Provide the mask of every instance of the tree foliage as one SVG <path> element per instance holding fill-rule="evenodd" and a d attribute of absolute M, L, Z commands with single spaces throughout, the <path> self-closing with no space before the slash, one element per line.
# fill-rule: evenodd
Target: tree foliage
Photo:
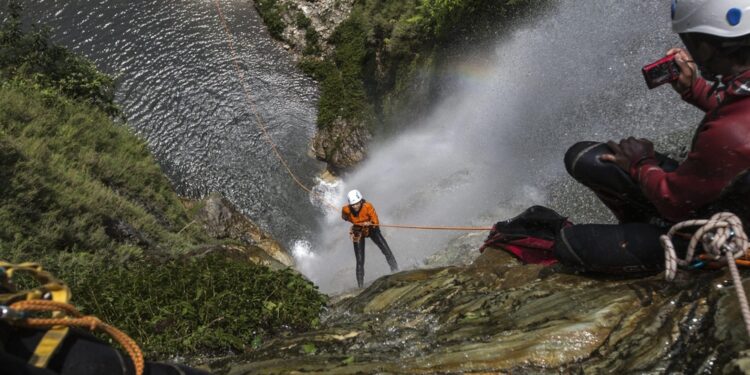
<path fill-rule="evenodd" d="M 328 42 L 334 46 L 333 55 L 306 59 L 301 62 L 302 69 L 322 82 L 321 98 L 319 103 L 318 126 L 324 128 L 339 118 L 352 123 L 367 123 L 375 131 L 393 109 L 388 107 L 389 98 L 408 96 L 409 82 L 415 78 L 419 71 L 429 70 L 430 66 L 446 51 L 461 44 L 476 42 L 488 37 L 495 38 L 504 30 L 504 25 L 545 4 L 548 0 L 507 0 L 499 1 L 477 0 L 362 0 L 356 2 L 348 19 L 339 25 Z M 399 103 L 395 98 L 389 102 Z"/>
<path fill-rule="evenodd" d="M 93 63 L 52 42 L 48 28 L 35 25 L 28 26 L 26 32 L 22 20 L 22 8 L 17 0 L 11 0 L 8 6 L 8 17 L 0 26 L 0 77 L 6 80 L 24 80 L 32 83 L 36 87 L 45 92 L 58 91 L 72 98 L 90 103 L 111 116 L 120 115 L 120 110 L 114 103 L 114 80 L 109 76 L 99 71 Z"/>

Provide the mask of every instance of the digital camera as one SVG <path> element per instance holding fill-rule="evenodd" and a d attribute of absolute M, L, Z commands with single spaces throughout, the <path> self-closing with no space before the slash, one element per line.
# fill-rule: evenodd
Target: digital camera
<path fill-rule="evenodd" d="M 663 84 L 675 81 L 679 78 L 680 70 L 675 61 L 675 55 L 669 55 L 643 67 L 642 71 L 648 87 L 650 90 Z"/>

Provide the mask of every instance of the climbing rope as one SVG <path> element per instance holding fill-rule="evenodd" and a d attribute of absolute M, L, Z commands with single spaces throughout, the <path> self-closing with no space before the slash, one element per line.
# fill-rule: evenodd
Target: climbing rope
<path fill-rule="evenodd" d="M 232 64 L 235 72 L 242 87 L 245 98 L 252 111 L 257 124 L 264 137 L 271 147 L 273 152 L 288 174 L 299 187 L 311 194 L 321 197 L 322 196 L 306 186 L 292 171 L 288 164 L 281 154 L 276 144 L 271 137 L 263 120 L 252 98 L 248 84 L 244 74 L 240 67 L 238 56 L 232 36 L 222 10 L 221 5 L 219 0 L 215 0 L 214 2 L 222 25 L 226 36 L 227 42 L 232 58 Z M 335 208 L 333 205 L 323 199 L 325 203 Z"/>
<path fill-rule="evenodd" d="M 750 335 L 750 309 L 740 275 L 738 271 L 736 262 L 739 258 L 746 257 L 749 243 L 741 221 L 736 215 L 726 212 L 716 214 L 709 219 L 693 220 L 683 222 L 673 226 L 667 234 L 660 237 L 661 244 L 665 251 L 665 276 L 668 281 L 674 280 L 678 266 L 689 267 L 697 260 L 708 259 L 728 266 L 735 286 L 742 315 L 749 337 Z M 672 239 L 677 232 L 683 229 L 698 226 L 689 244 L 685 259 L 680 259 L 676 254 Z M 695 251 L 700 241 L 706 254 L 704 258 L 695 258 Z"/>
<path fill-rule="evenodd" d="M 381 227 L 394 228 L 408 229 L 425 230 L 436 230 L 459 231 L 488 231 L 492 230 L 492 227 L 472 227 L 450 226 L 427 226 L 405 225 L 398 225 L 378 224 L 377 226 Z"/>
<path fill-rule="evenodd" d="M 130 356 L 133 362 L 137 375 L 142 375 L 144 368 L 144 359 L 141 351 L 135 341 L 118 329 L 105 323 L 93 316 L 85 316 L 69 303 L 71 295 L 68 286 L 36 263 L 28 263 L 14 264 L 0 260 L 0 315 L 0 319 L 12 325 L 47 329 L 28 362 L 35 367 L 44 368 L 57 350 L 66 336 L 70 327 L 78 327 L 87 328 L 92 331 L 98 329 L 107 333 L 120 343 Z M 16 290 L 13 279 L 19 272 L 31 275 L 41 285 L 25 290 Z M 51 316 L 47 318 L 31 316 L 31 313 L 50 312 Z"/>
<path fill-rule="evenodd" d="M 66 303 L 46 300 L 26 300 L 16 302 L 10 305 L 8 309 L 4 309 L 7 315 L 15 319 L 10 319 L 13 324 L 34 328 L 49 328 L 61 326 L 87 328 L 92 331 L 99 329 L 113 337 L 129 354 L 135 367 L 136 375 L 142 375 L 144 370 L 144 358 L 142 353 L 136 342 L 126 334 L 118 329 L 103 322 L 99 319 L 93 316 L 85 316 L 71 305 Z M 46 318 L 33 318 L 25 317 L 31 312 L 46 312 L 61 313 L 65 316 L 60 317 Z"/>
<path fill-rule="evenodd" d="M 293 172 L 285 159 L 280 152 L 278 147 L 269 133 L 266 125 L 259 113 L 250 93 L 250 89 L 243 72 L 240 68 L 238 56 L 232 36 L 223 13 L 220 0 L 213 0 L 219 17 L 219 20 L 226 36 L 227 44 L 231 54 L 233 67 L 242 87 L 245 98 L 252 111 L 257 125 L 275 155 L 295 184 L 308 193 L 320 199 L 326 205 L 334 210 L 334 212 L 338 211 L 339 207 L 328 201 L 324 196 L 305 185 Z M 487 231 L 493 229 L 488 227 L 460 227 L 438 226 L 395 225 L 390 225 L 380 224 L 381 227 L 426 230 L 445 230 L 468 231 Z"/>

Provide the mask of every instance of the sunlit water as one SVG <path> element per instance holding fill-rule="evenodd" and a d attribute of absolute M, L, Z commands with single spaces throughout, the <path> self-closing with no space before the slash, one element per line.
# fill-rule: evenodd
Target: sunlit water
<path fill-rule="evenodd" d="M 369 160 L 336 187 L 336 203 L 343 204 L 347 190 L 357 188 L 373 203 L 383 223 L 395 224 L 491 226 L 495 221 L 517 214 L 523 206 L 547 203 L 552 183 L 564 176 L 563 156 L 566 149 L 576 141 L 618 139 L 631 135 L 649 137 L 696 125 L 702 113 L 685 104 L 666 86 L 650 92 L 643 81 L 640 67 L 662 56 L 668 48 L 679 44 L 669 25 L 670 1 L 610 0 L 564 0 L 558 2 L 542 16 L 518 27 L 483 56 L 459 62 L 444 75 L 454 86 L 452 94 L 436 105 L 429 115 L 392 141 L 376 146 Z M 302 269 L 326 291 L 340 291 L 355 287 L 353 247 L 347 236 L 348 225 L 333 210 L 319 222 L 321 240 L 314 245 L 316 257 L 300 259 Z M 385 228 L 384 232 L 402 269 L 420 266 L 424 258 L 438 250 L 457 233 L 420 231 Z M 389 272 L 385 259 L 374 244 L 368 241 L 366 254 L 366 283 Z"/>
<path fill-rule="evenodd" d="M 157 159 L 179 193 L 197 198 L 213 191 L 222 192 L 245 213 L 291 248 L 296 240 L 309 238 L 319 211 L 308 205 L 305 192 L 295 187 L 276 159 L 255 123 L 231 64 L 231 56 L 213 1 L 131 0 L 72 1 L 67 0 L 23 1 L 28 18 L 51 26 L 54 40 L 90 58 L 104 71 L 119 76 L 116 99 L 122 105 L 130 126 L 146 140 Z M 296 69 L 289 55 L 272 41 L 249 0 L 222 1 L 223 9 L 238 50 L 241 63 L 260 114 L 267 123 L 271 134 L 294 171 L 309 183 L 324 166 L 306 155 L 315 126 L 317 91 L 315 83 Z"/>

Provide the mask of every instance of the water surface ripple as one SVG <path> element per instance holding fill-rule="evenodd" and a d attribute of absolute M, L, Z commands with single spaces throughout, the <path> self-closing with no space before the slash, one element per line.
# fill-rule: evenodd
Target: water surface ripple
<path fill-rule="evenodd" d="M 231 56 L 213 1 L 131 1 L 113 0 L 87 1 L 50 0 L 46 1 L 25 1 L 25 12 L 31 19 L 50 26 L 56 41 L 92 59 L 100 69 L 118 76 L 117 100 L 122 105 L 130 126 L 147 141 L 155 156 L 179 193 L 197 198 L 213 191 L 220 191 L 262 226 L 288 245 L 295 239 L 308 237 L 316 212 L 309 206 L 306 194 L 294 185 L 274 156 L 256 124 L 231 64 Z M 240 63 L 252 91 L 253 99 L 272 136 L 295 172 L 308 182 L 323 165 L 305 155 L 314 131 L 317 91 L 314 82 L 297 71 L 289 55 L 272 41 L 249 0 L 222 2 L 223 10 L 237 47 Z"/>

